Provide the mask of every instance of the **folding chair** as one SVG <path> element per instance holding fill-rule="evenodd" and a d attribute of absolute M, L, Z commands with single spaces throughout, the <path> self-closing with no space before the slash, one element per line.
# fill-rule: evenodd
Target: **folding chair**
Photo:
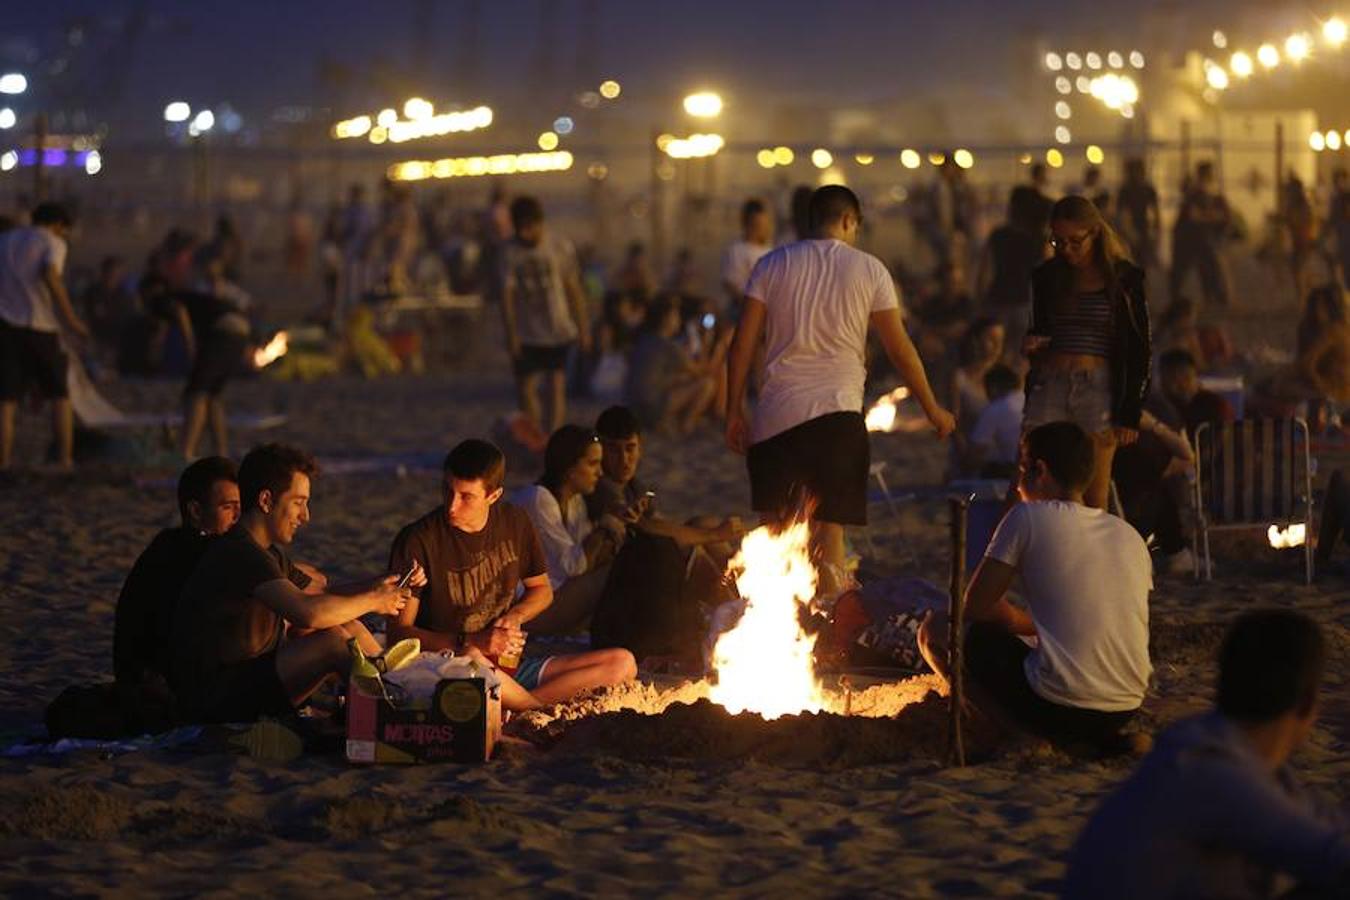
<path fill-rule="evenodd" d="M 1197 474 L 1194 485 L 1195 517 L 1193 527 L 1194 544 L 1198 551 L 1195 578 L 1209 580 L 1214 576 L 1209 539 L 1210 531 L 1266 529 L 1273 524 L 1304 524 L 1305 582 L 1310 584 L 1313 576 L 1312 530 L 1312 479 L 1309 429 L 1303 419 L 1247 419 L 1228 423 L 1202 424 L 1195 434 Z"/>

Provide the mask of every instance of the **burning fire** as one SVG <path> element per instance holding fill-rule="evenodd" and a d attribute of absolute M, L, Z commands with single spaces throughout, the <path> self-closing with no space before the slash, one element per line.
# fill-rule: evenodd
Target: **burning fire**
<path fill-rule="evenodd" d="M 288 353 L 288 336 L 286 331 L 278 331 L 265 346 L 254 351 L 253 362 L 256 368 L 261 369 Z"/>
<path fill-rule="evenodd" d="M 811 602 L 816 591 L 817 573 L 809 558 L 809 526 L 802 520 L 777 533 L 764 526 L 747 534 L 730 566 L 747 608 L 736 626 L 719 637 L 712 656 L 718 679 L 710 690 L 710 698 L 733 713 L 752 711 L 767 719 L 804 712 L 819 712 L 831 704 L 814 670 L 813 652 L 816 638 L 803 632 L 798 617 L 798 608 Z"/>
<path fill-rule="evenodd" d="M 911 392 L 906 386 L 900 386 L 878 399 L 865 414 L 865 422 L 868 432 L 894 432 L 899 431 L 910 432 L 924 430 L 929 426 L 923 415 L 905 414 L 900 407 L 901 402 L 910 398 Z"/>
<path fill-rule="evenodd" d="M 1272 548 L 1279 549 L 1284 549 L 1302 546 L 1306 539 L 1306 525 L 1302 523 L 1290 524 L 1287 528 L 1282 529 L 1275 525 L 1270 526 L 1267 533 L 1269 543 Z"/>

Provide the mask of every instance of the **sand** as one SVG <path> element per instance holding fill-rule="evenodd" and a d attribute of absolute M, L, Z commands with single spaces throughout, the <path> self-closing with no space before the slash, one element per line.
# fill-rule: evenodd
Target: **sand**
<path fill-rule="evenodd" d="M 527 891 L 551 896 L 741 894 L 1053 897 L 1074 835 L 1098 798 L 1126 774 L 1129 762 L 1079 762 L 1023 741 L 962 769 L 942 767 L 946 703 L 924 679 L 860 691 L 853 701 L 897 718 L 806 716 L 773 722 L 731 716 L 701 698 L 700 688 L 658 679 L 518 719 L 490 765 L 355 768 L 333 754 L 271 764 L 221 750 L 151 751 L 106 757 L 94 753 L 0 761 L 0 894 L 385 896 Z M 155 530 L 175 518 L 170 489 L 138 486 L 127 471 L 95 471 L 68 479 L 28 476 L 0 488 L 0 730 L 11 739 L 34 732 L 45 704 L 66 684 L 103 679 L 110 668 L 112 607 L 123 575 Z M 1151 729 L 1206 706 L 1222 624 L 1240 610 L 1264 604 L 1304 610 L 1326 626 L 1332 647 L 1325 718 L 1296 764 L 1305 781 L 1345 803 L 1350 787 L 1349 607 L 1341 574 L 1304 588 L 1298 558 L 1241 543 L 1223 549 L 1220 579 L 1208 586 L 1160 576 L 1152 604 L 1156 684 L 1142 716 Z M 313 384 L 239 383 L 230 400 L 237 410 L 286 412 L 290 422 L 275 434 L 333 458 L 435 450 L 478 432 L 511 400 L 499 366 L 452 374 L 377 382 L 343 379 Z M 315 486 L 312 523 L 298 538 L 295 554 L 343 579 L 379 570 L 396 529 L 437 503 L 435 472 L 383 472 L 320 479 Z M 680 442 L 652 439 L 643 469 L 669 514 L 745 513 L 749 500 L 742 470 L 710 429 Z M 934 502 L 905 504 L 898 519 L 875 505 L 869 572 L 918 574 L 942 583 L 947 564 L 945 506 Z M 875 442 L 897 485 L 934 482 L 943 466 L 942 450 L 925 437 L 885 436 Z M 176 402 L 177 384 L 115 385 L 111 396 L 128 409 L 166 408 Z M 19 454 L 34 458 L 46 423 L 25 412 Z M 534 475 L 516 464 L 513 481 Z M 577 420 L 597 411 L 582 404 Z"/>

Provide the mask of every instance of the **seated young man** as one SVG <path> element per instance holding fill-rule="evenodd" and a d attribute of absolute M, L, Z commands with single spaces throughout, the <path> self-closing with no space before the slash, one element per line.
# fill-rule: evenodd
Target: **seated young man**
<path fill-rule="evenodd" d="M 1022 419 L 1025 400 L 1021 376 L 1009 366 L 998 364 L 989 368 L 982 379 L 989 402 L 980 413 L 970 432 L 964 465 L 965 471 L 977 474 L 982 478 L 1011 478 L 1015 475 L 1019 451 Z"/>
<path fill-rule="evenodd" d="M 142 697 L 167 703 L 171 656 L 171 633 L 174 610 L 185 583 L 203 556 L 211 539 L 228 531 L 240 517 L 240 504 L 236 465 L 224 457 L 205 457 L 189 465 L 181 474 L 176 489 L 182 525 L 160 531 L 136 561 L 126 579 L 116 605 L 113 649 L 114 672 L 119 691 L 125 698 Z"/>
<path fill-rule="evenodd" d="M 969 628 L 965 637 L 965 655 L 973 693 L 993 715 L 1067 748 L 1107 753 L 1130 749 L 1121 731 L 1142 704 L 1151 672 L 1148 644 L 1148 596 L 1152 586 L 1151 562 L 1145 544 L 1136 531 L 1118 517 L 1084 505 L 1083 494 L 1093 474 L 1093 443 L 1075 423 L 1055 422 L 1032 429 L 1022 441 L 1019 491 L 1024 502 L 1011 507 L 994 535 L 964 597 Z M 920 649 L 935 672 L 946 675 L 945 623 L 932 616 L 919 630 Z M 1005 596 L 1017 578 L 1028 610 L 1013 605 Z"/>
<path fill-rule="evenodd" d="M 1319 686 L 1326 654 L 1324 641 L 1316 623 L 1296 612 L 1269 610 L 1244 614 L 1229 629 L 1220 652 L 1216 709 L 1172 725 L 1126 781 L 1103 802 L 1084 829 L 1070 855 L 1064 897 L 1074 900 L 1132 900 L 1136 898 L 1249 898 L 1277 896 L 1277 878 L 1291 878 L 1301 884 L 1289 897 L 1350 897 L 1350 826 L 1345 814 L 1317 802 L 1296 783 L 1287 761 L 1309 736 L 1317 715 Z"/>
<path fill-rule="evenodd" d="M 637 417 L 626 407 L 613 405 L 600 414 L 594 430 L 600 439 L 602 475 L 593 493 L 585 498 L 590 520 L 597 521 L 607 514 L 617 517 L 639 532 L 669 538 L 685 549 L 703 547 L 720 575 L 734 552 L 732 544 L 745 532 L 737 518 L 696 517 L 684 525 L 660 517 L 656 509 L 655 494 L 637 475 L 642 456 L 642 432 Z"/>
<path fill-rule="evenodd" d="M 1163 353 L 1159 359 L 1159 387 L 1164 398 L 1175 408 L 1192 440 L 1199 426 L 1204 423 L 1232 422 L 1235 416 L 1232 406 L 1222 395 L 1203 389 L 1200 385 L 1197 363 L 1193 355 L 1185 349 L 1174 349 Z"/>
<path fill-rule="evenodd" d="M 391 546 L 390 571 L 402 572 L 415 562 L 429 574 L 429 580 L 389 622 L 390 641 L 417 636 L 426 650 L 452 648 L 459 652 L 480 652 L 492 660 L 523 647 L 526 626 L 553 603 L 547 563 L 531 520 L 522 510 L 502 500 L 506 460 L 496 445 L 474 438 L 461 443 L 449 452 L 443 466 L 444 503 L 401 530 Z M 636 676 L 636 665 L 630 652 L 614 649 L 522 660 L 514 676 L 527 694 L 518 699 L 505 694 L 502 699 L 509 710 L 557 702 L 589 688 L 621 683 Z"/>
<path fill-rule="evenodd" d="M 307 700 L 328 676 L 344 677 L 350 670 L 349 639 L 356 638 L 366 655 L 378 655 L 380 648 L 357 618 L 367 613 L 396 614 L 408 600 L 409 589 L 397 587 L 397 575 L 319 593 L 305 593 L 312 580 L 292 563 L 285 549 L 308 519 L 312 476 L 318 471 L 312 456 L 280 443 L 254 448 L 242 461 L 238 475 L 241 515 L 237 524 L 210 545 L 185 584 L 174 614 L 172 633 L 171 684 L 178 698 L 180 717 L 189 722 L 245 722 L 267 715 L 285 715 Z M 425 575 L 415 571 L 412 584 L 425 583 Z"/>

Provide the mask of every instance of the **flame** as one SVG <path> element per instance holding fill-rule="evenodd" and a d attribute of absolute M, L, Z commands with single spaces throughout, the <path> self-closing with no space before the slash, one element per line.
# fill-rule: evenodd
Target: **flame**
<path fill-rule="evenodd" d="M 903 427 L 907 427 L 907 420 L 899 418 L 898 404 L 910 396 L 910 392 L 907 387 L 901 386 L 878 399 L 874 405 L 866 412 L 865 419 L 866 428 L 870 432 L 891 432 Z"/>
<path fill-rule="evenodd" d="M 1306 542 L 1306 525 L 1302 523 L 1290 524 L 1287 528 L 1282 529 L 1275 525 L 1270 526 L 1267 533 L 1269 543 L 1272 548 L 1281 549 L 1300 547 Z"/>
<path fill-rule="evenodd" d="M 719 636 L 712 656 L 718 679 L 710 690 L 710 698 L 733 713 L 752 711 L 767 719 L 804 712 L 819 712 L 831 704 L 814 670 L 813 652 L 816 638 L 803 632 L 798 617 L 798 608 L 813 601 L 818 575 L 809 558 L 809 526 L 801 520 L 778 532 L 764 526 L 747 534 L 730 566 L 746 608 L 737 626 Z"/>
<path fill-rule="evenodd" d="M 253 361 L 256 368 L 261 369 L 288 353 L 288 336 L 286 331 L 278 331 L 265 346 L 256 350 L 253 355 Z"/>

